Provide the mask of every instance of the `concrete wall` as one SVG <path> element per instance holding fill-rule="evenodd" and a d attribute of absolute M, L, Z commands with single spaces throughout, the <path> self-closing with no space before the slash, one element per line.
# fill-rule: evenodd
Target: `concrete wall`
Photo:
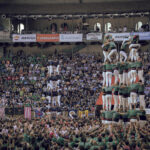
<path fill-rule="evenodd" d="M 82 26 L 82 20 L 81 18 L 75 19 L 70 19 L 66 20 L 62 19 L 55 19 L 49 20 L 45 18 L 46 19 L 36 19 L 38 20 L 30 19 L 23 19 L 18 21 L 17 19 L 11 21 L 17 28 L 17 24 L 22 23 L 25 25 L 25 30 L 30 31 L 45 31 L 47 28 L 50 32 L 50 26 L 52 23 L 56 23 L 57 25 L 57 30 L 59 31 L 61 24 L 66 23 L 67 23 L 69 28 L 68 30 L 70 31 L 75 30 L 75 28 L 78 24 L 81 28 Z M 87 18 L 86 21 L 89 25 L 88 29 L 90 30 L 94 30 L 94 26 L 96 23 L 100 23 L 102 31 L 105 27 L 105 24 L 109 22 L 112 24 L 112 28 L 119 28 L 120 26 L 123 27 L 126 25 L 129 30 L 130 31 L 131 31 L 135 30 L 135 26 L 137 22 L 141 21 L 143 24 L 150 23 L 150 21 L 149 17 L 145 16 L 143 17 L 123 17 L 105 18 Z"/>
<path fill-rule="evenodd" d="M 76 45 L 53 45 L 55 46 L 51 46 L 46 48 L 40 48 L 36 46 L 32 47 L 27 46 L 25 47 L 20 47 L 22 46 L 17 47 L 13 47 L 13 46 L 7 48 L 7 51 L 11 50 L 13 52 L 11 53 L 16 53 L 21 50 L 23 50 L 24 51 L 26 55 L 31 54 L 46 55 L 53 54 L 56 49 L 59 54 L 65 54 L 65 51 L 70 49 L 70 54 L 72 50 Z M 99 55 L 103 56 L 102 48 L 101 45 L 87 45 L 86 47 L 82 49 L 78 52 L 76 53 L 83 54 L 90 54 Z M 141 51 L 143 52 L 148 50 L 146 49 L 150 49 L 150 44 L 149 44 L 145 46 L 142 46 Z"/>
<path fill-rule="evenodd" d="M 23 47 L 19 46 L 20 47 L 15 47 L 13 46 L 7 47 L 7 50 L 11 50 L 13 53 L 17 53 L 18 51 L 22 50 L 24 51 L 26 55 L 31 54 L 42 54 L 40 55 L 44 54 L 48 54 L 46 55 L 51 54 L 53 54 L 56 49 L 57 49 L 57 52 L 61 54 L 62 52 L 63 54 L 63 51 L 70 49 L 70 52 L 74 46 L 75 45 L 54 45 L 56 46 L 51 46 L 46 48 L 36 47 L 38 46 L 31 47 L 27 46 Z"/>
<path fill-rule="evenodd" d="M 0 18 L 0 27 L 1 27 L 6 31 L 10 31 L 10 19 L 9 18 L 5 19 Z"/>

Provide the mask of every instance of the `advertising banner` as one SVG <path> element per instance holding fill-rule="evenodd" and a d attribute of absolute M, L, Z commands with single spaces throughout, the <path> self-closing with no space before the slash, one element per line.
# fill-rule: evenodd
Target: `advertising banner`
<path fill-rule="evenodd" d="M 97 41 L 102 40 L 102 33 L 89 33 L 86 35 L 86 39 L 89 40 Z"/>
<path fill-rule="evenodd" d="M 146 113 L 146 114 L 150 115 L 150 109 L 145 109 Z"/>
<path fill-rule="evenodd" d="M 23 115 L 24 113 L 24 108 L 22 107 L 9 107 L 5 108 L 5 114 L 8 115 Z"/>
<path fill-rule="evenodd" d="M 36 37 L 37 42 L 59 42 L 59 34 L 37 34 Z"/>
<path fill-rule="evenodd" d="M 150 32 L 134 32 L 130 34 L 133 35 L 139 35 L 139 40 L 150 40 Z"/>
<path fill-rule="evenodd" d="M 82 42 L 83 36 L 83 34 L 60 34 L 60 42 Z"/>
<path fill-rule="evenodd" d="M 36 42 L 36 34 L 13 34 L 12 37 L 13 42 Z"/>
<path fill-rule="evenodd" d="M 115 42 L 116 41 L 121 41 L 128 40 L 130 37 L 130 33 L 107 33 L 104 35 L 112 35 L 112 36 Z"/>

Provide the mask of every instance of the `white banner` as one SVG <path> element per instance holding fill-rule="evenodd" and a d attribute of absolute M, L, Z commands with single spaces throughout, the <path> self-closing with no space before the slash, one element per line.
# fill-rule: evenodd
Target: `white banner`
<path fill-rule="evenodd" d="M 97 41 L 102 40 L 102 33 L 88 33 L 86 36 L 87 41 L 88 40 L 92 40 Z"/>
<path fill-rule="evenodd" d="M 150 116 L 150 109 L 145 109 L 147 115 L 148 113 Z"/>
<path fill-rule="evenodd" d="M 82 42 L 83 36 L 83 34 L 60 34 L 60 42 Z"/>
<path fill-rule="evenodd" d="M 13 36 L 12 34 L 13 42 L 36 42 L 36 34 L 13 34 Z"/>
<path fill-rule="evenodd" d="M 107 33 L 104 35 L 112 35 L 112 36 L 114 40 L 115 41 L 119 41 L 128 40 L 130 37 L 130 33 Z"/>
<path fill-rule="evenodd" d="M 133 35 L 139 35 L 139 40 L 150 40 L 150 32 L 134 32 L 130 34 Z"/>

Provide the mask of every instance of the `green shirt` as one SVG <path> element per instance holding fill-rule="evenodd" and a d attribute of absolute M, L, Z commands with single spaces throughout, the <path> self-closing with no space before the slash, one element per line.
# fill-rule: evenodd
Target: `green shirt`
<path fill-rule="evenodd" d="M 109 49 L 115 49 L 116 47 L 116 45 L 112 40 L 109 44 Z"/>
<path fill-rule="evenodd" d="M 106 66 L 105 63 L 102 67 L 103 72 L 106 72 Z"/>
<path fill-rule="evenodd" d="M 120 69 L 118 69 L 120 74 L 124 73 L 123 72 L 124 69 L 125 71 L 125 65 L 122 63 L 118 63 L 118 68 Z"/>
<path fill-rule="evenodd" d="M 124 95 L 129 94 L 129 87 L 120 87 L 119 92 L 119 94 L 123 94 Z"/>
<path fill-rule="evenodd" d="M 137 115 L 140 116 L 146 116 L 146 114 L 145 110 L 137 110 Z"/>
<path fill-rule="evenodd" d="M 57 139 L 57 143 L 62 146 L 64 145 L 64 138 L 60 137 Z"/>
<path fill-rule="evenodd" d="M 100 147 L 95 145 L 91 147 L 90 150 L 94 150 L 95 148 L 98 149 L 100 149 L 98 148 Z"/>
<path fill-rule="evenodd" d="M 140 83 L 138 90 L 139 93 L 144 93 L 145 86 L 143 84 L 141 85 Z"/>
<path fill-rule="evenodd" d="M 137 92 L 139 88 L 140 84 L 138 83 L 134 83 L 136 84 L 131 84 L 129 87 L 131 92 L 134 91 L 132 92 Z"/>
<path fill-rule="evenodd" d="M 105 92 L 112 92 L 113 87 L 106 87 L 104 88 Z"/>
<path fill-rule="evenodd" d="M 109 47 L 109 44 L 106 44 L 103 48 L 104 51 L 108 51 Z"/>
<path fill-rule="evenodd" d="M 86 142 L 84 147 L 86 148 L 84 149 L 90 149 L 91 145 L 92 146 L 90 142 Z"/>
<path fill-rule="evenodd" d="M 128 45 L 130 44 L 126 43 L 130 41 L 125 41 L 121 46 L 121 50 L 124 51 L 130 46 Z"/>
<path fill-rule="evenodd" d="M 112 119 L 113 115 L 114 112 L 110 111 L 106 111 L 105 114 L 105 119 Z"/>
<path fill-rule="evenodd" d="M 108 70 L 112 70 L 113 65 L 109 64 L 106 64 L 106 72 Z"/>
<path fill-rule="evenodd" d="M 120 114 L 118 112 L 114 112 L 113 114 L 113 118 L 112 116 L 113 120 L 118 119 L 120 118 Z"/>
<path fill-rule="evenodd" d="M 130 63 L 129 67 L 130 65 L 130 68 L 136 68 L 137 67 L 137 63 L 135 62 L 131 63 Z"/>
<path fill-rule="evenodd" d="M 126 119 L 130 116 L 128 116 L 129 114 L 128 113 L 124 113 L 123 115 L 122 113 L 122 118 L 125 119 Z"/>
<path fill-rule="evenodd" d="M 128 110 L 128 112 L 127 113 L 129 118 L 136 118 L 137 114 L 137 110 Z"/>
<path fill-rule="evenodd" d="M 138 68 L 142 68 L 143 65 L 141 61 L 136 61 L 138 62 L 134 62 L 136 63 L 136 67 Z"/>
<path fill-rule="evenodd" d="M 114 90 L 114 92 L 119 91 L 120 87 L 121 86 L 112 86 L 112 87 Z"/>

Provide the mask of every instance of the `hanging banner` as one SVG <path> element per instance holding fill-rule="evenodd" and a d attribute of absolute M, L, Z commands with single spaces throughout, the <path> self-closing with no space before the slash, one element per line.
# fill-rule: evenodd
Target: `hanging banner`
<path fill-rule="evenodd" d="M 83 34 L 60 34 L 60 42 L 82 42 L 83 38 Z"/>
<path fill-rule="evenodd" d="M 13 34 L 12 37 L 13 42 L 36 42 L 36 34 Z"/>
<path fill-rule="evenodd" d="M 130 33 L 107 33 L 104 35 L 112 35 L 112 36 L 115 42 L 116 41 L 121 41 L 128 40 L 130 37 Z"/>
<path fill-rule="evenodd" d="M 24 113 L 24 108 L 22 107 L 6 107 L 5 110 L 5 114 L 8 115 L 23 115 Z"/>
<path fill-rule="evenodd" d="M 89 40 L 97 41 L 102 40 L 102 33 L 89 33 L 86 35 L 86 39 Z"/>
<path fill-rule="evenodd" d="M 24 118 L 27 119 L 31 120 L 31 107 L 24 107 Z"/>
<path fill-rule="evenodd" d="M 147 115 L 150 115 L 150 109 L 145 109 Z"/>
<path fill-rule="evenodd" d="M 134 35 L 139 35 L 139 40 L 150 40 L 150 32 L 134 32 L 129 34 Z"/>
<path fill-rule="evenodd" d="M 36 37 L 36 41 L 39 42 L 59 42 L 59 34 L 37 34 Z"/>

